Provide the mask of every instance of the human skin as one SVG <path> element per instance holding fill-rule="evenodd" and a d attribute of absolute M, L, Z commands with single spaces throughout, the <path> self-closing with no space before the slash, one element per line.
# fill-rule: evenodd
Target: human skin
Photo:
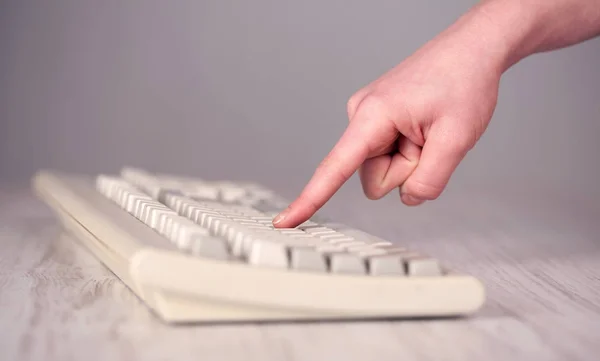
<path fill-rule="evenodd" d="M 533 54 L 571 46 L 600 35 L 600 0 L 490 0 L 480 2 L 461 17 L 456 22 L 398 65 L 353 95 L 347 105 L 349 124 L 339 141 L 321 163 L 308 183 L 296 200 L 273 220 L 274 227 L 294 227 L 308 219 L 325 204 L 358 169 L 364 194 L 370 199 L 379 199 L 395 189 L 399 189 L 401 201 L 408 206 L 415 206 L 440 197 L 457 166 L 480 138 L 488 126 L 496 106 L 500 79 L 503 73 L 521 60 Z"/>

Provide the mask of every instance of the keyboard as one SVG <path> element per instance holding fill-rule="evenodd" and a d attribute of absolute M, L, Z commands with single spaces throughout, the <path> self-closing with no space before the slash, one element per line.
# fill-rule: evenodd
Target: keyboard
<path fill-rule="evenodd" d="M 272 218 L 288 205 L 288 201 L 264 186 L 252 182 L 208 180 L 194 177 L 158 173 L 126 166 L 117 174 L 82 175 L 43 170 L 34 175 L 33 186 L 36 193 L 58 216 L 65 229 L 79 240 L 159 318 L 167 323 L 210 322 L 253 322 L 274 321 L 376 319 L 466 316 L 479 310 L 485 301 L 485 292 L 481 282 L 472 276 L 449 269 L 436 259 L 402 245 L 347 225 L 317 216 L 294 228 L 274 228 Z"/>

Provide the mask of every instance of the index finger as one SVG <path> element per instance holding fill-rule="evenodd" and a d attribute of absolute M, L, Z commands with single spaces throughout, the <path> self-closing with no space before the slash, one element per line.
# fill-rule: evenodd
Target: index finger
<path fill-rule="evenodd" d="M 286 228 L 295 227 L 311 217 L 325 204 L 354 173 L 367 158 L 369 152 L 368 139 L 372 138 L 373 132 L 360 121 L 351 122 L 338 142 L 321 163 L 310 180 L 296 200 L 285 210 L 274 219 L 273 224 L 279 228 Z"/>

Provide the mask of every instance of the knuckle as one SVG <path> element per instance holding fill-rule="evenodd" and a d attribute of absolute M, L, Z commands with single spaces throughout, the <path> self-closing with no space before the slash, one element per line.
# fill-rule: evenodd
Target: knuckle
<path fill-rule="evenodd" d="M 349 119 L 351 121 L 357 109 L 361 99 L 357 93 L 348 99 L 346 107 L 347 107 L 347 112 Z"/>
<path fill-rule="evenodd" d="M 346 105 L 347 109 L 348 116 L 350 121 L 352 121 L 352 118 L 356 115 L 357 111 L 361 106 L 366 96 L 370 95 L 371 89 L 368 87 L 366 87 L 361 89 L 352 95 L 348 100 Z"/>
<path fill-rule="evenodd" d="M 388 102 L 386 98 L 380 94 L 374 93 L 370 93 L 363 98 L 355 112 L 363 114 L 368 117 L 381 117 L 388 118 Z"/>
<path fill-rule="evenodd" d="M 306 194 L 301 194 L 298 198 L 298 203 L 304 205 L 302 206 L 306 208 L 312 213 L 317 212 L 320 207 L 315 200 L 308 195 Z"/>
<path fill-rule="evenodd" d="M 461 155 L 465 153 L 474 147 L 477 141 L 477 130 L 467 126 L 462 126 L 456 122 L 452 122 L 441 128 L 437 138 L 445 147 L 449 151 L 454 154 Z"/>
<path fill-rule="evenodd" d="M 350 178 L 353 174 L 348 174 L 344 170 L 344 168 L 340 166 L 341 162 L 335 159 L 332 155 L 329 155 L 323 159 L 323 160 L 318 166 L 317 170 L 322 176 L 327 178 L 331 180 L 335 185 L 339 184 L 344 183 L 346 179 Z"/>

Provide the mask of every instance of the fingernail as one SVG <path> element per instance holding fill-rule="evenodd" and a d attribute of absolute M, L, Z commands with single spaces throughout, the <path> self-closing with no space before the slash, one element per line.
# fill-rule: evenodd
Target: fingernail
<path fill-rule="evenodd" d="M 288 209 L 286 209 L 276 216 L 273 221 L 273 225 L 277 225 L 279 223 L 284 220 L 287 215 L 289 211 L 289 207 Z"/>
<path fill-rule="evenodd" d="M 410 205 L 419 205 L 425 202 L 425 200 L 412 196 L 408 194 L 402 194 L 402 200 L 405 204 Z"/>

